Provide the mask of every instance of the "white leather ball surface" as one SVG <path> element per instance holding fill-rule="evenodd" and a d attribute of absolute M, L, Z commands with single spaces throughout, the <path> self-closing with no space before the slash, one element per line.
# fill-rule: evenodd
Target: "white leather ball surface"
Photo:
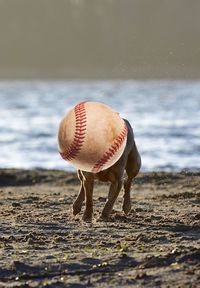
<path fill-rule="evenodd" d="M 124 120 L 120 117 L 118 113 L 106 105 L 98 102 L 82 102 L 77 105 L 65 115 L 60 124 L 58 134 L 58 143 L 59 151 L 63 159 L 69 161 L 78 169 L 90 172 L 97 173 L 110 167 L 121 157 L 125 147 L 127 139 L 127 128 Z"/>

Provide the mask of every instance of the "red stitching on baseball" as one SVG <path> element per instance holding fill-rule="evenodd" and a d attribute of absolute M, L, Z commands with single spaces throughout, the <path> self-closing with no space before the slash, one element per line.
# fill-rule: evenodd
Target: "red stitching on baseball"
<path fill-rule="evenodd" d="M 76 124 L 75 133 L 73 141 L 69 148 L 66 152 L 60 153 L 63 159 L 70 161 L 76 157 L 80 151 L 83 145 L 85 137 L 86 131 L 86 122 L 87 122 L 86 118 L 86 114 L 85 105 L 86 101 L 84 102 L 82 102 L 76 105 L 74 109 L 75 114 L 75 118 Z"/>
<path fill-rule="evenodd" d="M 97 173 L 102 170 L 103 166 L 110 160 L 119 149 L 123 142 L 126 136 L 127 136 L 128 130 L 126 125 L 124 121 L 124 127 L 122 131 L 115 140 L 114 142 L 108 150 L 103 154 L 102 158 L 98 161 L 97 162 L 94 166 L 92 170 L 93 173 Z"/>

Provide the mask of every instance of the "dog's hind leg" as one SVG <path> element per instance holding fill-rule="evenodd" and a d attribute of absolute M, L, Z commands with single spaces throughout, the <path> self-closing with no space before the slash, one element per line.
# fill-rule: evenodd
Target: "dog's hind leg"
<path fill-rule="evenodd" d="M 141 165 L 141 161 L 139 153 L 134 149 L 132 149 L 128 157 L 126 167 L 125 169 L 128 177 L 125 181 L 124 184 L 124 196 L 123 205 L 122 207 L 125 214 L 127 214 L 130 212 L 131 208 L 131 198 L 130 194 L 132 181 L 133 179 L 138 173 L 140 169 Z"/>
<path fill-rule="evenodd" d="M 131 199 L 130 194 L 132 179 L 134 178 L 130 177 L 129 177 L 125 180 L 124 185 L 124 191 L 123 210 L 126 215 L 127 214 L 130 212 L 131 208 Z"/>
<path fill-rule="evenodd" d="M 122 186 L 122 180 L 120 179 L 112 183 L 111 183 L 108 196 L 108 199 L 105 205 L 101 215 L 100 218 L 100 220 L 108 220 L 110 214 L 112 210 L 114 204 L 118 196 Z"/>
<path fill-rule="evenodd" d="M 78 170 L 77 173 L 79 179 L 81 184 L 78 196 L 77 197 L 73 204 L 73 215 L 76 215 L 81 211 L 83 203 L 85 199 L 85 193 L 83 183 L 83 177 L 80 170 Z"/>

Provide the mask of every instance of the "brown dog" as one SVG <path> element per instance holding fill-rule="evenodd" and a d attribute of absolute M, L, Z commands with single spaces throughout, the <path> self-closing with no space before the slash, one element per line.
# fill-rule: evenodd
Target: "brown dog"
<path fill-rule="evenodd" d="M 129 122 L 124 119 L 126 123 L 128 130 L 127 141 L 125 149 L 122 155 L 118 161 L 112 166 L 107 169 L 97 173 L 96 174 L 89 172 L 78 170 L 77 173 L 81 183 L 80 191 L 73 205 L 73 214 L 76 215 L 81 211 L 82 205 L 86 197 L 86 203 L 85 210 L 83 216 L 83 220 L 88 222 L 92 221 L 93 207 L 93 192 L 94 180 L 97 179 L 101 181 L 107 181 L 111 182 L 107 201 L 101 215 L 100 219 L 104 220 L 108 220 L 110 213 L 122 187 L 124 171 L 126 171 L 128 177 L 124 184 L 124 193 L 123 210 L 125 214 L 128 214 L 131 208 L 131 201 L 130 194 L 131 184 L 133 179 L 138 173 L 140 169 L 141 165 L 141 158 L 136 146 L 134 139 L 134 136 L 132 128 Z"/>

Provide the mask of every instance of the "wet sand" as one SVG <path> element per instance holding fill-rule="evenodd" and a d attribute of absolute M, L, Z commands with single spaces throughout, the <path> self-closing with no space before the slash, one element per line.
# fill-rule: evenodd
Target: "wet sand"
<path fill-rule="evenodd" d="M 79 183 L 75 174 L 66 172 L 41 170 L 29 171 L 9 169 L 0 171 L 0 287 L 197 287 L 200 283 L 200 212 L 199 208 L 200 200 L 200 174 L 180 173 L 145 173 L 138 176 L 132 188 L 132 211 L 127 217 L 121 211 L 123 193 L 120 194 L 113 211 L 110 222 L 105 223 L 96 221 L 104 205 L 108 190 L 108 185 L 95 183 L 94 198 L 94 218 L 92 224 L 87 224 L 81 221 L 82 211 L 79 217 L 73 218 L 71 211 L 72 205 L 79 188 Z"/>

